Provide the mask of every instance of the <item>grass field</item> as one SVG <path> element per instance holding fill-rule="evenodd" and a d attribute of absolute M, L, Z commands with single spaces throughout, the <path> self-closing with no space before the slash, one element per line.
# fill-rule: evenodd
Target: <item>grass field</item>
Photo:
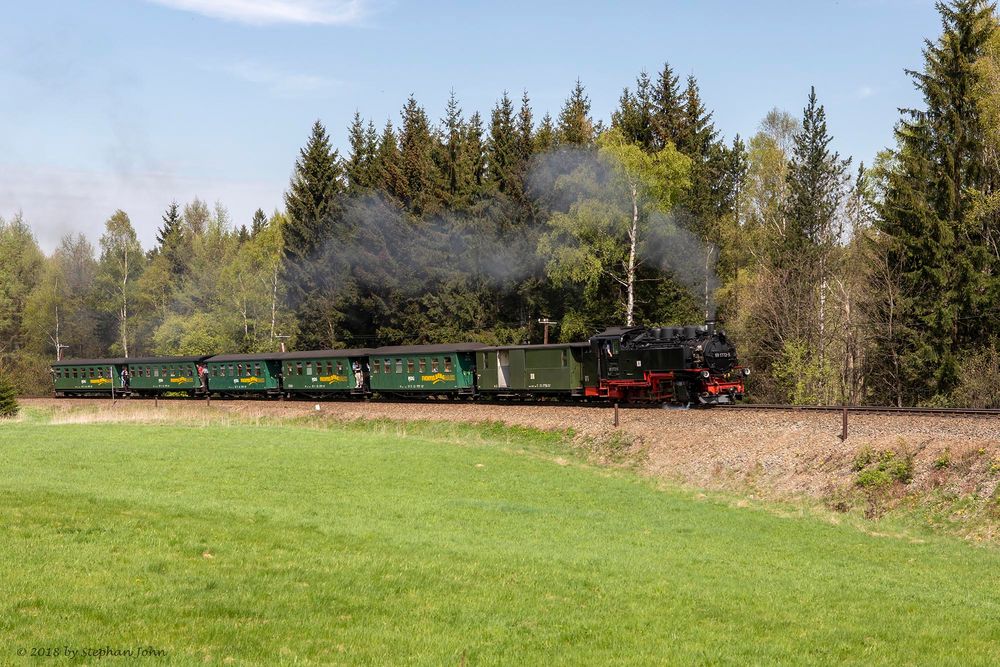
<path fill-rule="evenodd" d="M 18 649 L 152 646 L 165 655 L 141 659 L 140 664 L 654 664 L 999 664 L 1000 655 L 1000 551 L 942 538 L 883 537 L 808 517 L 789 517 L 678 491 L 660 490 L 629 472 L 590 467 L 568 454 L 559 436 L 500 428 L 433 425 L 262 426 L 62 425 L 24 422 L 0 424 L 0 665 L 16 661 Z"/>

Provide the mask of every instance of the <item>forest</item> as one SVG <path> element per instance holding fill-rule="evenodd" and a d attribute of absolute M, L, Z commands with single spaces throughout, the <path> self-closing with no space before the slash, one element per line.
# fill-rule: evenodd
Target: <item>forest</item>
<path fill-rule="evenodd" d="M 1000 99 L 1000 33 L 995 4 L 981 0 L 940 2 L 941 33 L 923 45 L 922 67 L 909 73 L 922 99 L 918 108 L 900 110 L 893 142 L 868 166 L 834 152 L 820 89 L 803 90 L 800 111 L 771 110 L 751 137 L 720 135 L 695 76 L 679 77 L 668 63 L 629 81 L 607 117 L 592 109 L 584 83 L 577 80 L 557 116 L 536 116 L 529 94 L 502 93 L 489 113 L 466 112 L 452 92 L 443 118 L 433 120 L 412 95 L 402 105 L 399 119 L 381 126 L 356 112 L 341 153 L 320 121 L 313 125 L 297 158 L 281 211 L 258 210 L 251 221 L 232 220 L 223 203 L 166 202 L 153 248 L 142 248 L 127 211 L 113 211 L 97 244 L 77 233 L 65 236 L 50 256 L 41 251 L 24 214 L 0 217 L 0 371 L 26 395 L 51 391 L 48 363 L 56 358 L 161 355 L 348 347 L 430 342 L 541 343 L 541 319 L 553 320 L 552 341 L 581 340 L 611 324 L 664 326 L 718 319 L 737 345 L 742 361 L 754 370 L 747 389 L 753 402 L 1000 407 Z"/>

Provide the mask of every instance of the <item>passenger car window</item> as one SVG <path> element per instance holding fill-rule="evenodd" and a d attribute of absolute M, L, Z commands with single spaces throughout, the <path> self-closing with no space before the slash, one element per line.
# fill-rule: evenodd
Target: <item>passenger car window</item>
<path fill-rule="evenodd" d="M 452 364 L 451 357 L 446 356 L 445 358 L 444 356 L 444 368 L 445 372 L 450 372 L 452 369 Z"/>

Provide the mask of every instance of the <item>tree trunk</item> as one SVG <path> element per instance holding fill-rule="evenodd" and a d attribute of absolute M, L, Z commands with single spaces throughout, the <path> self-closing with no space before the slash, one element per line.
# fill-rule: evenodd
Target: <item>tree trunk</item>
<path fill-rule="evenodd" d="M 631 187 L 633 214 L 631 226 L 629 232 L 629 251 L 628 264 L 626 270 L 627 295 L 626 316 L 626 325 L 630 327 L 634 325 L 634 317 L 635 297 L 634 292 L 635 284 L 639 213 L 638 208 L 638 192 L 637 185 L 633 183 Z"/>

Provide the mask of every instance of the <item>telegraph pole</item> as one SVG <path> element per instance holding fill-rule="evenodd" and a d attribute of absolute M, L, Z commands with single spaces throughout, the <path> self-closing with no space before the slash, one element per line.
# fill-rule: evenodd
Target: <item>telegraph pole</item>
<path fill-rule="evenodd" d="M 543 325 L 543 344 L 549 344 L 549 326 L 557 324 L 557 322 L 546 318 L 539 318 L 538 323 Z"/>
<path fill-rule="evenodd" d="M 290 335 L 283 335 L 275 334 L 275 338 L 279 339 L 280 345 L 280 349 L 281 353 L 286 353 L 285 339 L 290 338 Z"/>

